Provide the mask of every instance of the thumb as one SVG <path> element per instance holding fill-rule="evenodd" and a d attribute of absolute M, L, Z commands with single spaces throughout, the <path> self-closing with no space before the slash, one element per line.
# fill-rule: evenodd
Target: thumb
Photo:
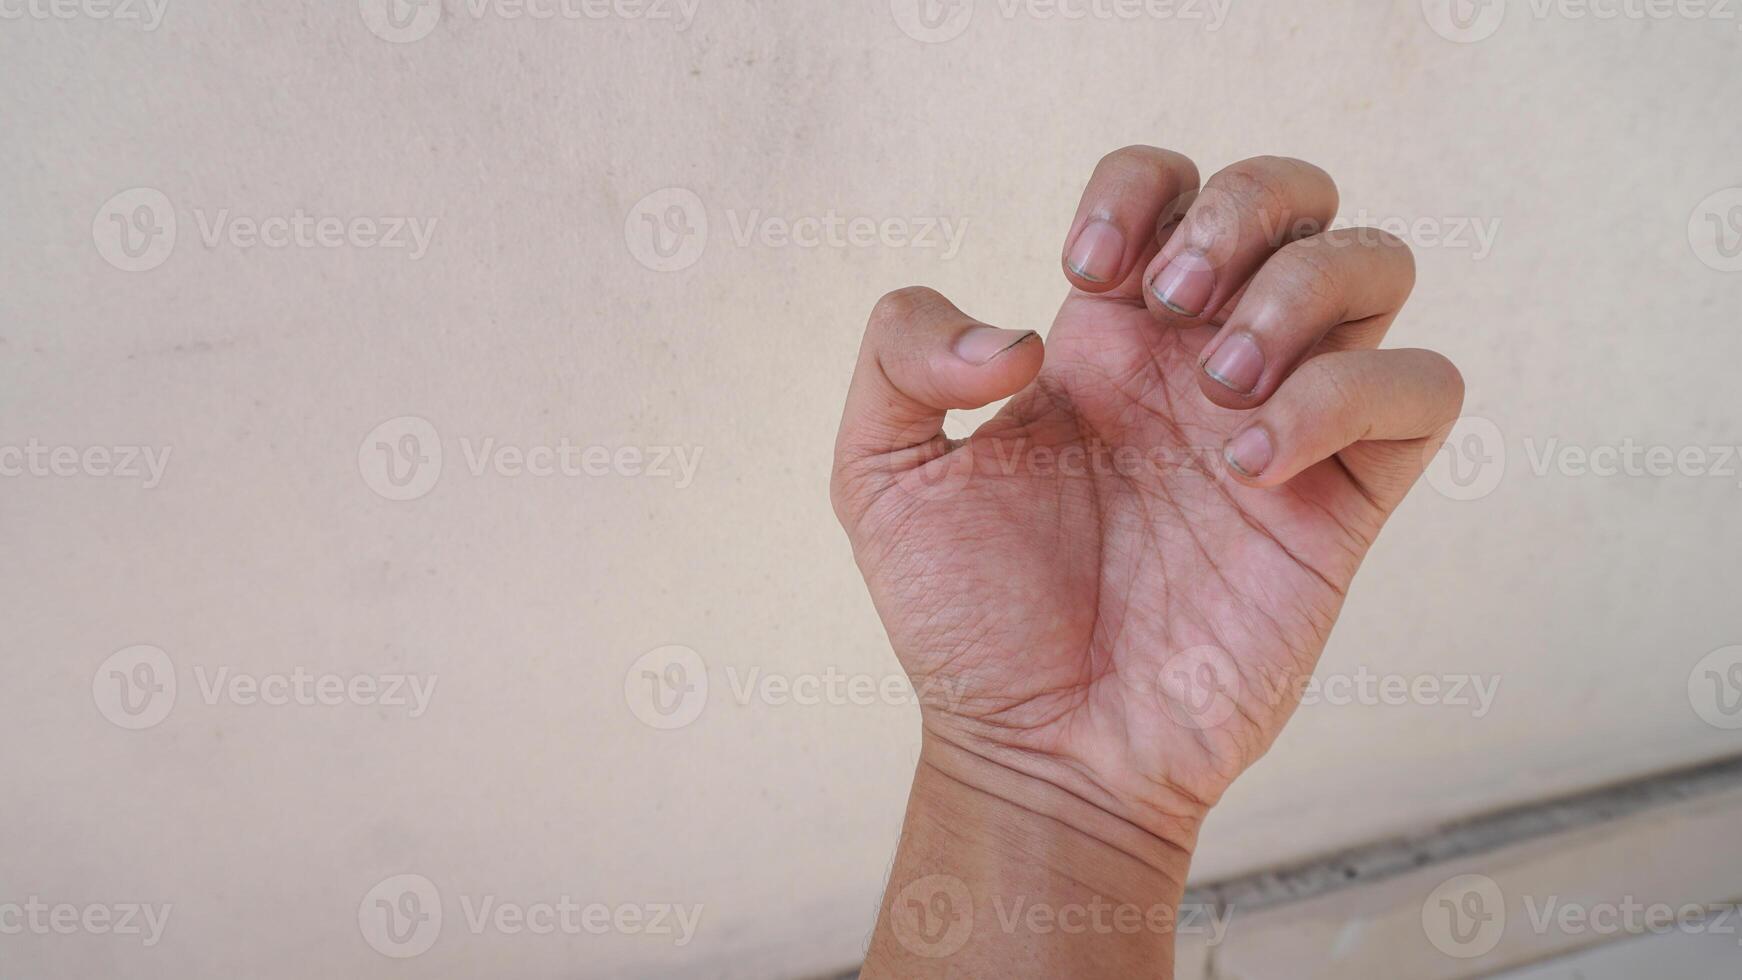
<path fill-rule="evenodd" d="M 887 456 L 932 444 L 940 436 L 947 410 L 979 408 L 1018 392 L 1038 375 L 1044 355 L 1037 333 L 996 328 L 972 319 L 935 291 L 914 287 L 887 294 L 874 307 L 864 336 L 836 442 L 832 494 L 843 521 L 859 512 L 860 502 L 876 494 L 871 474 L 893 475 Z M 936 452 L 915 454 L 909 465 L 922 463 Z"/>

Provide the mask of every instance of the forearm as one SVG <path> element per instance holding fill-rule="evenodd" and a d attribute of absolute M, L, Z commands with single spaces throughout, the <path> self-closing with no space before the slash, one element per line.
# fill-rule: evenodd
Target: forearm
<path fill-rule="evenodd" d="M 1174 929 L 1194 839 L 1163 839 L 1064 790 L 927 735 L 916 774 L 901 841 L 862 976 L 870 980 L 935 976 L 1172 977 Z"/>

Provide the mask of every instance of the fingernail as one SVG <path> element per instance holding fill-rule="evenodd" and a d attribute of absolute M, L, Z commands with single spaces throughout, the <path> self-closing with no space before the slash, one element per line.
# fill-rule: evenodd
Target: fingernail
<path fill-rule="evenodd" d="M 1214 269 L 1205 255 L 1195 251 L 1186 251 L 1176 256 L 1155 278 L 1151 288 L 1158 301 L 1169 310 L 1182 316 L 1195 317 L 1202 314 L 1209 301 L 1215 285 Z"/>
<path fill-rule="evenodd" d="M 1256 391 L 1264 369 L 1264 355 L 1252 337 L 1245 332 L 1237 332 L 1224 339 L 1202 368 L 1206 374 L 1220 384 L 1239 394 L 1246 395 Z"/>
<path fill-rule="evenodd" d="M 1224 456 L 1229 466 L 1246 478 L 1257 478 L 1273 460 L 1274 450 L 1268 434 L 1262 427 L 1255 425 L 1236 435 L 1225 447 Z"/>
<path fill-rule="evenodd" d="M 1071 271 L 1077 276 L 1095 283 L 1106 283 L 1118 276 L 1124 259 L 1125 237 L 1119 228 L 1105 219 L 1097 218 L 1084 227 L 1076 239 L 1067 261 Z"/>
<path fill-rule="evenodd" d="M 955 354 L 971 364 L 982 365 L 990 362 L 1001 354 L 1034 335 L 1033 331 L 1008 330 L 980 324 L 967 330 L 956 341 Z"/>

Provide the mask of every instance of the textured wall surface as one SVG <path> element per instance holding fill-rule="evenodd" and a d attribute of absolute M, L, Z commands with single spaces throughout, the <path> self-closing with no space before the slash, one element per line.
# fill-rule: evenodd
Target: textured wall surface
<path fill-rule="evenodd" d="M 1742 750 L 1742 639 L 1737 364 L 1742 362 L 1742 32 L 1726 6 L 1601 16 L 1578 4 L 1477 4 L 1466 22 L 1412 0 L 1014 3 L 474 0 L 227 4 L 184 0 L 0 0 L 0 596 L 0 927 L 0 972 L 10 976 L 798 976 L 854 962 L 874 914 L 917 742 L 915 708 L 881 681 L 899 674 L 825 499 L 829 446 L 866 311 L 889 288 L 927 283 L 989 323 L 1044 329 L 1065 290 L 1057 255 L 1084 179 L 1103 152 L 1134 142 L 1190 153 L 1206 173 L 1258 152 L 1306 157 L 1338 178 L 1348 221 L 1392 224 L 1416 245 L 1421 283 L 1391 342 L 1444 349 L 1469 378 L 1468 424 L 1370 557 L 1320 672 L 1331 682 L 1213 817 L 1194 871 L 1206 881 L 1520 801 Z M 165 915 L 160 934 L 111 928 L 134 903 Z"/>

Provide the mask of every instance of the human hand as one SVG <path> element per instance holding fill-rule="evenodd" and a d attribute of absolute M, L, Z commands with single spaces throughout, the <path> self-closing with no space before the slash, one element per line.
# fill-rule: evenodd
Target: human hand
<path fill-rule="evenodd" d="M 1092 176 L 1064 248 L 1069 295 L 1043 347 L 1038 335 L 981 326 L 934 292 L 913 288 L 885 296 L 871 316 L 837 442 L 831 496 L 898 657 L 926 699 L 925 742 L 1075 797 L 1188 852 L 1204 814 L 1277 737 L 1313 670 L 1362 559 L 1460 411 L 1463 381 L 1448 360 L 1430 351 L 1376 349 L 1414 285 L 1408 246 L 1376 229 L 1325 230 L 1337 211 L 1338 193 L 1326 173 L 1301 161 L 1265 157 L 1234 164 L 1199 187 L 1195 165 L 1171 151 L 1134 146 L 1108 155 Z M 996 417 L 958 445 L 941 435 L 946 410 L 976 408 L 1013 395 Z"/>

